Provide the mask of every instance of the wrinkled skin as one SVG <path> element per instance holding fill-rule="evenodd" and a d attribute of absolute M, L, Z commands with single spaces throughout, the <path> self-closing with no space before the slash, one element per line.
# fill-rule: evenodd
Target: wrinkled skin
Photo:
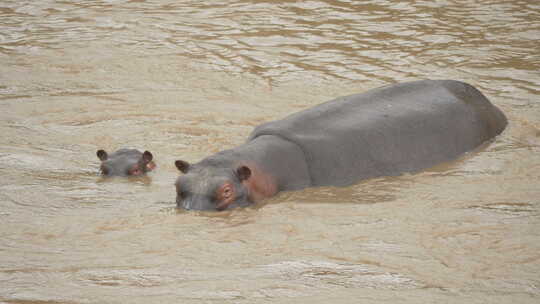
<path fill-rule="evenodd" d="M 105 150 L 98 150 L 96 153 L 97 157 L 101 160 L 100 170 L 101 174 L 108 177 L 113 176 L 140 176 L 144 175 L 148 172 L 153 170 L 156 166 L 152 160 L 153 156 L 148 150 L 143 153 L 135 149 L 121 149 L 109 155 Z"/>

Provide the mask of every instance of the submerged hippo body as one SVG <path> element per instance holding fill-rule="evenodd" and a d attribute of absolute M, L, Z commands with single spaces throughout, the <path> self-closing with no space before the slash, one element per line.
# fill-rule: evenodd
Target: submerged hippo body
<path fill-rule="evenodd" d="M 494 106 L 475 88 L 465 83 L 449 80 L 426 80 L 397 84 L 371 90 L 365 93 L 338 98 L 279 120 L 263 124 L 255 128 L 246 143 L 233 149 L 220 152 L 192 165 L 184 161 L 176 161 L 176 165 L 183 173 L 176 182 L 178 206 L 187 209 L 205 210 L 212 209 L 220 210 L 249 204 L 262 198 L 269 197 L 280 191 L 295 190 L 313 186 L 346 186 L 367 178 L 392 175 L 418 171 L 455 158 L 501 133 L 507 124 L 504 114 Z"/>
<path fill-rule="evenodd" d="M 153 156 L 149 151 L 141 152 L 135 149 L 120 149 L 109 155 L 105 150 L 98 150 L 96 153 L 101 162 L 100 169 L 101 174 L 105 176 L 138 176 L 143 175 L 152 170 L 156 167 L 155 163 L 152 160 Z"/>

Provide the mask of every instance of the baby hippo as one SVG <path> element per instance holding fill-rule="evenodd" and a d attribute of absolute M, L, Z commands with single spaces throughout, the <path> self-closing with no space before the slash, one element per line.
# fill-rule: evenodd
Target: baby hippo
<path fill-rule="evenodd" d="M 101 174 L 105 176 L 139 176 L 144 175 L 148 172 L 153 170 L 157 165 L 152 161 L 153 155 L 148 150 L 143 153 L 135 149 L 120 149 L 110 155 L 105 150 L 97 150 L 97 157 L 102 161 L 100 168 Z"/>

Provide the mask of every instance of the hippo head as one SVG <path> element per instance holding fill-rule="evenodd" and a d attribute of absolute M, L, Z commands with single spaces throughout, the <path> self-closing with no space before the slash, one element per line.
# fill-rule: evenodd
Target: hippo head
<path fill-rule="evenodd" d="M 141 176 L 152 170 L 156 167 L 155 163 L 152 161 L 153 157 L 149 150 L 142 153 L 135 149 L 121 149 L 109 155 L 105 150 L 97 150 L 97 156 L 101 161 L 100 171 L 103 176 Z"/>
<path fill-rule="evenodd" d="M 251 201 L 248 197 L 248 191 L 244 183 L 251 175 L 251 170 L 246 166 L 240 166 L 235 169 L 225 166 L 220 166 L 201 163 L 191 165 L 187 162 L 178 159 L 175 163 L 176 167 L 184 174 L 179 176 L 175 184 L 177 194 L 176 199 L 177 207 L 189 210 L 217 210 L 217 211 L 250 205 Z"/>

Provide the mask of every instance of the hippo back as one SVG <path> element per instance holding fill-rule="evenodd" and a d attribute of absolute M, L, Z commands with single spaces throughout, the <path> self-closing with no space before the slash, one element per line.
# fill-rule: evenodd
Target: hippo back
<path fill-rule="evenodd" d="M 312 186 L 334 185 L 339 186 L 349 185 L 365 178 L 393 175 L 421 170 L 445 161 L 449 161 L 487 141 L 503 131 L 507 123 L 504 114 L 489 102 L 487 98 L 475 88 L 465 83 L 451 80 L 423 80 L 392 85 L 349 96 L 337 98 L 314 107 L 291 115 L 283 119 L 263 124 L 255 128 L 249 137 L 248 141 L 263 135 L 272 135 L 280 137 L 298 145 L 304 153 L 311 177 Z"/>

